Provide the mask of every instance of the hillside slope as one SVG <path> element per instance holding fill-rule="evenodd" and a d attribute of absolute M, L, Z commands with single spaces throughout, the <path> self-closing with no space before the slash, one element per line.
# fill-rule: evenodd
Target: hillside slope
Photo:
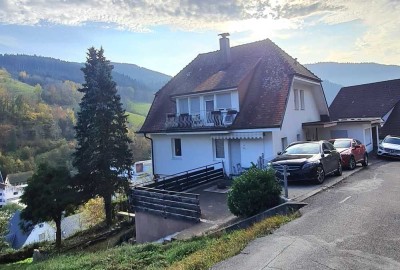
<path fill-rule="evenodd" d="M 310 64 L 304 65 L 319 77 L 324 80 L 327 80 L 336 84 L 347 86 L 369 83 L 400 78 L 400 66 L 394 65 L 386 65 L 374 63 L 347 63 L 325 62 Z"/>
<path fill-rule="evenodd" d="M 0 54 L 0 67 L 4 68 L 15 78 L 20 79 L 21 72 L 25 72 L 30 78 L 23 81 L 31 85 L 40 84 L 43 86 L 44 82 L 55 81 L 62 81 L 69 80 L 80 84 L 84 82 L 84 78 L 81 70 L 83 63 L 69 62 L 47 57 L 24 55 L 16 55 Z M 154 93 L 166 83 L 170 78 L 170 76 L 157 72 L 136 66 L 132 64 L 125 64 L 113 63 L 114 69 L 112 75 L 114 80 L 117 84 L 121 91 L 122 100 L 127 99 L 131 101 L 152 103 Z"/>

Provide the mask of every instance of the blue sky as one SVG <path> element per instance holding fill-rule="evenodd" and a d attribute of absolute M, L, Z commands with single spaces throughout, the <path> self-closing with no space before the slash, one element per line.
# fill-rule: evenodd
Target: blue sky
<path fill-rule="evenodd" d="M 353 0 L 318 1 L 308 0 L 233 0 L 229 1 L 199 0 L 166 0 L 162 1 L 144 0 L 28 0 L 21 1 L 2 0 L 0 4 L 0 53 L 20 53 L 54 57 L 69 61 L 84 62 L 87 48 L 91 46 L 99 47 L 103 46 L 107 58 L 115 62 L 132 63 L 171 75 L 175 75 L 198 54 L 218 49 L 218 33 L 229 32 L 232 46 L 268 38 L 272 40 L 303 64 L 326 61 L 347 62 L 375 62 L 385 64 L 400 64 L 400 23 L 398 17 L 400 13 L 400 1 L 394 0 L 369 1 Z"/>

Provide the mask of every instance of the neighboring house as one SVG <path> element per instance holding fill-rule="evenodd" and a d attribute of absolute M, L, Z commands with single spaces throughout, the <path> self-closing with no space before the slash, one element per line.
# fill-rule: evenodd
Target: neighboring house
<path fill-rule="evenodd" d="M 85 226 L 83 218 L 81 212 L 77 214 L 66 217 L 62 219 L 61 224 L 62 238 L 64 239 L 69 237 L 80 231 L 81 231 L 87 228 L 87 226 Z"/>
<path fill-rule="evenodd" d="M 7 242 L 9 242 L 10 246 L 14 249 L 18 249 L 31 244 L 39 242 L 50 241 L 55 241 L 55 234 L 56 230 L 51 226 L 45 222 L 32 226 L 25 232 L 20 228 L 20 224 L 21 220 L 20 215 L 21 211 L 16 211 L 9 223 L 9 233 L 6 237 Z"/>
<path fill-rule="evenodd" d="M 387 135 L 395 135 L 400 136 L 400 79 L 395 80 L 391 80 L 360 85 L 345 87 L 341 89 L 329 108 L 330 110 L 332 120 L 366 118 L 378 118 L 383 120 L 383 125 L 380 129 L 376 128 L 373 132 L 375 143 L 378 132 L 381 139 Z"/>
<path fill-rule="evenodd" d="M 20 228 L 19 224 L 21 221 L 20 215 L 21 211 L 16 211 L 9 223 L 9 232 L 6 238 L 12 248 L 17 249 L 21 248 L 28 245 L 39 242 L 50 241 L 55 241 L 56 229 L 51 225 L 47 222 L 43 222 L 27 228 L 30 228 L 25 232 Z M 82 214 L 78 213 L 64 218 L 61 223 L 62 237 L 64 239 L 69 237 L 76 233 L 85 229 L 82 218 Z M 29 223 L 23 222 L 27 225 Z"/>
<path fill-rule="evenodd" d="M 0 194 L 1 192 L 0 199 L 0 205 L 2 206 L 8 203 L 19 203 L 20 197 L 23 193 L 24 189 L 27 185 L 27 181 L 33 174 L 32 170 L 27 172 L 18 173 L 12 174 L 8 174 L 3 184 L 0 183 Z"/>
<path fill-rule="evenodd" d="M 11 174 L 8 174 L 5 180 L 5 182 L 7 185 L 18 186 L 26 186 L 27 184 L 28 179 L 33 176 L 33 171 L 26 171 L 28 172 L 23 172 Z"/>
<path fill-rule="evenodd" d="M 220 39 L 220 50 L 199 55 L 163 87 L 156 95 L 148 115 L 139 133 L 143 134 L 152 140 L 152 154 L 154 173 L 158 175 L 169 175 L 213 163 L 222 160 L 227 174 L 233 173 L 236 165 L 248 167 L 257 162 L 258 157 L 264 154 L 265 159 L 270 159 L 292 142 L 300 140 L 319 140 L 318 129 L 329 128 L 332 124 L 324 126 L 325 121 L 329 121 L 329 112 L 320 79 L 268 39 L 230 48 L 226 33 Z"/>

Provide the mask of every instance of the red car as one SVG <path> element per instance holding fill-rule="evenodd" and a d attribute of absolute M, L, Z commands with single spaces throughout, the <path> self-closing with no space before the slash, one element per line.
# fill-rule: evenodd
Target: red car
<path fill-rule="evenodd" d="M 342 163 L 343 167 L 346 167 L 352 170 L 355 168 L 357 163 L 361 163 L 363 167 L 364 166 L 368 166 L 368 154 L 365 146 L 359 140 L 347 138 L 341 139 L 333 139 L 328 142 L 332 143 L 340 154 L 342 159 Z"/>

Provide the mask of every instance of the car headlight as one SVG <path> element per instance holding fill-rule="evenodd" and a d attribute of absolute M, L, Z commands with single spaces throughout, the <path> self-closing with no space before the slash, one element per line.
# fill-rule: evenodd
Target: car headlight
<path fill-rule="evenodd" d="M 308 162 L 310 163 L 305 163 L 302 167 L 302 169 L 309 169 L 315 167 L 319 165 L 319 162 Z"/>
<path fill-rule="evenodd" d="M 384 150 L 384 147 L 380 145 L 377 147 L 381 150 Z"/>

